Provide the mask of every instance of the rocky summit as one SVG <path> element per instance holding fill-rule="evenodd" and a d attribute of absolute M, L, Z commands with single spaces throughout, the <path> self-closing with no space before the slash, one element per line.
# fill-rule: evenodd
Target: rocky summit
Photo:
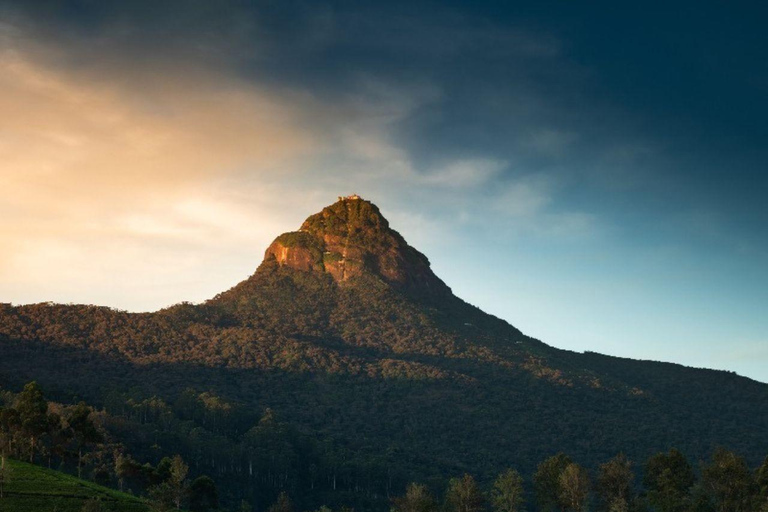
<path fill-rule="evenodd" d="M 392 285 L 416 291 L 435 293 L 450 293 L 450 289 L 431 270 L 429 261 L 425 255 L 409 245 L 399 233 L 391 228 L 376 205 L 355 195 L 340 197 L 338 201 L 306 219 L 298 231 L 285 233 L 277 237 L 267 250 L 264 261 L 267 267 L 274 262 L 304 272 L 324 272 L 330 274 L 337 283 L 344 283 L 366 274 L 377 277 Z"/>

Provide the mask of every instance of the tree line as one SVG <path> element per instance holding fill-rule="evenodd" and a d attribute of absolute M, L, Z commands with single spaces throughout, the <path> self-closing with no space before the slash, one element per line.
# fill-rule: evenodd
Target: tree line
<path fill-rule="evenodd" d="M 17 396 L 10 400 L 11 404 L 0 408 L 0 500 L 5 496 L 4 489 L 14 477 L 5 459 L 10 457 L 63 470 L 74 469 L 78 477 L 82 479 L 84 467 L 90 466 L 95 470 L 90 474 L 97 483 L 109 485 L 115 479 L 120 490 L 144 495 L 151 510 L 159 512 L 184 508 L 196 512 L 218 509 L 218 491 L 212 479 L 202 474 L 193 480 L 188 479 L 189 468 L 181 456 L 163 457 L 155 467 L 149 463 L 141 464 L 125 451 L 124 446 L 114 441 L 106 430 L 94 418 L 94 410 L 83 402 L 67 407 L 47 401 L 37 382 L 29 382 Z M 86 503 L 88 510 L 98 510 L 99 503 Z"/>
<path fill-rule="evenodd" d="M 642 479 L 637 483 L 634 465 L 623 453 L 600 465 L 594 475 L 562 452 L 541 462 L 533 476 L 530 488 L 526 488 L 523 477 L 514 469 L 509 469 L 499 475 L 488 489 L 484 490 L 470 473 L 450 480 L 441 500 L 424 484 L 410 483 L 404 495 L 393 499 L 392 512 L 522 512 L 530 509 L 546 512 L 768 512 L 768 458 L 753 472 L 743 458 L 723 448 L 718 448 L 707 463 L 702 463 L 698 472 L 681 452 L 673 448 L 650 457 L 642 467 Z"/>
<path fill-rule="evenodd" d="M 768 458 L 754 471 L 741 456 L 721 448 L 715 451 L 710 460 L 695 466 L 677 449 L 654 455 L 638 468 L 621 453 L 591 472 L 561 452 L 541 462 L 529 482 L 515 469 L 504 470 L 493 482 L 479 481 L 469 474 L 450 480 L 442 494 L 437 493 L 434 479 L 429 484 L 392 482 L 372 504 L 390 502 L 393 512 L 521 512 L 528 509 L 546 512 L 595 511 L 612 512 L 768 512 Z M 87 467 L 94 481 L 146 496 L 156 511 L 187 507 L 192 511 L 217 510 L 220 502 L 215 481 L 202 475 L 192 480 L 188 478 L 190 468 L 180 456 L 162 457 L 156 465 L 138 462 L 107 428 L 115 418 L 94 411 L 84 403 L 66 407 L 46 400 L 38 384 L 31 381 L 18 395 L 4 394 L 5 407 L 0 407 L 0 497 L 7 478 L 4 461 L 9 456 L 70 471 L 80 476 Z M 313 492 L 320 467 L 306 466 L 308 480 L 300 486 L 290 484 L 293 472 L 308 460 L 300 454 L 317 450 L 288 425 L 278 421 L 268 409 L 254 426 L 243 434 L 239 449 L 242 466 L 225 465 L 225 471 L 216 474 L 221 478 L 230 478 L 234 467 L 244 482 L 240 496 L 230 496 L 228 503 L 254 504 L 263 511 L 272 499 L 271 512 L 291 512 L 294 506 L 288 493 L 307 508 L 304 494 Z M 235 406 L 210 393 L 195 394 L 190 391 L 180 398 L 179 408 L 216 431 L 228 429 Z M 177 430 L 175 416 L 160 399 L 126 402 L 141 424 L 149 421 L 156 433 L 163 426 Z M 345 501 L 358 484 L 361 474 L 338 473 L 328 463 L 323 476 L 328 489 L 324 496 L 337 505 Z M 200 437 L 197 447 L 207 449 L 191 459 L 198 474 L 214 451 L 225 448 L 212 437 Z M 198 427 L 188 431 L 190 440 L 200 436 Z M 396 497 L 397 489 L 405 487 L 405 494 Z M 321 512 L 331 512 L 326 506 Z"/>

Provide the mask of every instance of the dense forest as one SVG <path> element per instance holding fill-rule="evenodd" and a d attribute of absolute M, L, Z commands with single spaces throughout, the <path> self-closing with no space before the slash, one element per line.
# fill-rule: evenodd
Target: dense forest
<path fill-rule="evenodd" d="M 471 474 L 485 490 L 511 466 L 528 480 L 552 453 L 565 452 L 596 480 L 601 466 L 620 452 L 637 462 L 675 447 L 696 461 L 709 459 L 719 445 L 744 456 L 747 468 L 757 467 L 768 450 L 768 386 L 730 373 L 554 349 L 459 299 L 430 271 L 428 260 L 393 231 L 374 205 L 366 201 L 343 199 L 308 219 L 299 231 L 276 238 L 254 276 L 203 304 L 179 304 L 154 313 L 135 314 L 91 305 L 0 305 L 0 388 L 16 392 L 35 380 L 55 403 L 76 404 L 84 400 L 94 410 L 88 414 L 103 435 L 122 446 L 122 453 L 155 469 L 125 479 L 122 486 L 140 494 L 159 484 L 150 477 L 164 458 L 178 454 L 195 477 L 206 475 L 215 481 L 221 504 L 233 508 L 243 499 L 259 511 L 277 502 L 283 492 L 300 511 L 323 507 L 385 510 L 415 480 L 436 497 L 456 475 Z M 85 462 L 92 478 L 115 481 L 113 450 Z M 51 463 L 72 469 L 73 459 L 51 453 Z M 525 489 L 529 510 L 536 503 L 530 482 Z M 44 435 L 35 450 L 38 463 L 49 438 Z M 74 405 L 57 413 L 65 423 Z M 4 405 L 12 408 L 16 397 L 8 394 Z"/>
<path fill-rule="evenodd" d="M 621 452 L 591 472 L 562 452 L 541 461 L 533 474 L 525 479 L 515 468 L 508 468 L 487 483 L 479 482 L 469 473 L 449 479 L 441 493 L 433 493 L 433 486 L 411 481 L 400 495 L 392 488 L 385 496 L 394 512 L 519 512 L 532 507 L 539 511 L 688 512 L 768 512 L 768 455 L 757 469 L 752 470 L 743 457 L 723 448 L 716 449 L 709 460 L 694 467 L 679 450 L 674 449 L 652 455 L 642 466 L 642 479 L 637 481 L 635 465 Z M 82 402 L 71 407 L 46 401 L 38 384 L 32 381 L 18 394 L 4 393 L 4 406 L 0 408 L 0 511 L 6 498 L 10 500 L 14 473 L 7 460 L 9 456 L 76 472 L 79 479 L 85 472 L 96 482 L 142 496 L 149 511 L 168 511 L 184 508 L 194 512 L 221 510 L 216 482 L 204 474 L 190 479 L 190 466 L 178 455 L 162 458 L 157 465 L 137 462 L 115 438 L 103 413 L 96 412 Z M 302 457 L 295 446 L 282 442 L 281 429 L 269 410 L 243 442 L 250 470 L 260 475 L 253 484 L 256 488 L 266 481 L 276 489 L 287 479 L 286 457 Z M 292 512 L 296 507 L 288 490 L 282 489 L 268 508 L 268 512 Z M 250 502 L 241 497 L 238 508 L 242 511 L 253 510 Z M 102 509 L 90 499 L 82 508 L 93 512 Z M 306 490 L 293 488 L 292 493 L 297 497 L 305 494 Z M 321 504 L 317 512 L 329 512 L 331 507 Z M 338 510 L 351 512 L 352 508 L 342 505 Z M 334 483 L 334 491 L 345 492 Z"/>

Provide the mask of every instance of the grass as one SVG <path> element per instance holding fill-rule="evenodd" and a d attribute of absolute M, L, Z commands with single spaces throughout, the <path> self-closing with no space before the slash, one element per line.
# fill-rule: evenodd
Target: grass
<path fill-rule="evenodd" d="M 102 511 L 125 512 L 147 512 L 148 508 L 144 502 L 137 497 L 98 485 L 61 472 L 9 459 L 5 463 L 10 469 L 9 481 L 4 485 L 4 496 L 0 501 L 0 512 L 80 512 L 87 501 L 95 499 L 101 500 Z"/>

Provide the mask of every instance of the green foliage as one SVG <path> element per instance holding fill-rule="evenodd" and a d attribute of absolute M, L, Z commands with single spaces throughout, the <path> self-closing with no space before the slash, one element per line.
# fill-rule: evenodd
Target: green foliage
<path fill-rule="evenodd" d="M 569 463 L 563 470 L 559 478 L 559 487 L 558 494 L 560 506 L 562 510 L 577 511 L 582 511 L 586 510 L 588 504 L 590 487 L 589 477 L 586 469 L 575 463 Z"/>
<path fill-rule="evenodd" d="M 103 512 L 104 508 L 102 502 L 100 498 L 92 498 L 85 501 L 81 510 L 83 512 Z"/>
<path fill-rule="evenodd" d="M 616 456 L 608 462 L 600 465 L 596 485 L 596 489 L 599 501 L 599 509 L 609 512 L 615 512 L 621 510 L 629 510 L 630 505 L 634 500 L 634 474 L 632 470 L 632 464 L 623 453 Z"/>
<path fill-rule="evenodd" d="M 693 469 L 683 454 L 676 449 L 672 449 L 668 452 L 657 454 L 649 458 L 645 466 L 643 482 L 648 494 L 649 502 L 660 512 L 677 512 L 684 511 L 690 502 L 690 492 L 695 480 Z"/>
<path fill-rule="evenodd" d="M 12 479 L 12 475 L 13 471 L 6 459 L 4 455 L 0 460 L 0 499 L 3 499 L 5 496 L 6 489 Z"/>
<path fill-rule="evenodd" d="M 545 460 L 539 464 L 533 478 L 537 503 L 540 509 L 546 512 L 560 509 L 560 482 L 561 476 L 566 468 L 572 463 L 571 459 L 562 452 Z"/>
<path fill-rule="evenodd" d="M 300 231 L 288 232 L 281 235 L 276 238 L 275 241 L 286 247 L 304 247 L 317 246 L 317 242 L 316 238 L 308 233 Z"/>
<path fill-rule="evenodd" d="M 520 512 L 524 503 L 524 497 L 523 480 L 520 474 L 514 469 L 510 469 L 500 474 L 494 483 L 491 493 L 491 504 L 495 512 Z"/>
<path fill-rule="evenodd" d="M 82 477 L 82 469 L 83 449 L 89 445 L 103 441 L 103 437 L 94 424 L 90 417 L 92 410 L 83 402 L 81 402 L 70 410 L 67 421 L 77 445 L 78 461 L 78 477 Z"/>
<path fill-rule="evenodd" d="M 267 512 L 293 512 L 293 504 L 286 492 L 281 492 L 278 497 L 275 503 L 274 503 L 268 508 Z"/>
<path fill-rule="evenodd" d="M 188 507 L 191 512 L 206 512 L 214 509 L 218 509 L 219 500 L 218 499 L 218 491 L 214 482 L 210 477 L 205 476 L 201 476 L 192 481 L 189 487 L 189 505 Z"/>
<path fill-rule="evenodd" d="M 92 502 L 98 502 L 104 511 L 117 512 L 144 512 L 148 510 L 146 504 L 136 497 L 106 488 L 62 473 L 26 463 L 9 459 L 6 463 L 12 471 L 12 478 L 6 485 L 6 494 L 0 501 L 0 509 L 4 512 L 37 512 L 55 509 L 59 512 L 80 512 L 87 507 L 97 506 Z"/>
<path fill-rule="evenodd" d="M 149 489 L 150 506 L 153 510 L 162 511 L 174 509 L 180 509 L 187 499 L 189 492 L 187 477 L 189 470 L 188 466 L 178 454 L 172 458 L 164 457 L 157 466 L 156 475 L 161 482 Z"/>
<path fill-rule="evenodd" d="M 393 510 L 400 512 L 436 512 L 438 508 L 437 502 L 428 489 L 426 485 L 415 483 L 410 483 L 407 488 L 404 496 L 393 499 Z"/>
<path fill-rule="evenodd" d="M 148 496 L 149 500 L 148 501 L 149 509 L 153 512 L 169 512 L 175 508 L 174 500 L 176 496 L 174 490 L 169 483 L 164 482 L 149 489 Z"/>
<path fill-rule="evenodd" d="M 343 259 L 343 257 L 340 253 L 334 252 L 325 252 L 323 255 L 323 259 L 324 263 L 329 264 L 337 263 Z"/>
<path fill-rule="evenodd" d="M 719 447 L 713 454 L 711 462 L 702 468 L 702 482 L 704 489 L 711 495 L 716 512 L 750 512 L 755 509 L 756 483 L 744 459 L 729 451 Z"/>
<path fill-rule="evenodd" d="M 478 512 L 484 509 L 485 500 L 473 476 L 467 474 L 460 478 L 454 478 L 450 480 L 446 494 L 446 507 L 449 512 Z"/>
<path fill-rule="evenodd" d="M 47 413 L 48 404 L 44 397 L 39 385 L 34 381 L 27 384 L 19 396 L 15 408 L 18 412 L 22 434 L 29 440 L 28 450 L 30 463 L 34 461 L 39 439 L 48 429 L 49 421 Z"/>
<path fill-rule="evenodd" d="M 763 462 L 756 472 L 755 477 L 756 484 L 758 488 L 758 494 L 764 501 L 768 503 L 768 457 L 767 455 Z"/>

